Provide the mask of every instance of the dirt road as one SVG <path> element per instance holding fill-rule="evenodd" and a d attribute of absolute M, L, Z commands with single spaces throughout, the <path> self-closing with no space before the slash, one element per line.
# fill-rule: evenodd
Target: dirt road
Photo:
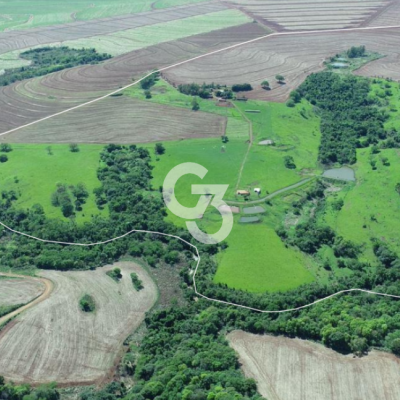
<path fill-rule="evenodd" d="M 51 294 L 53 290 L 54 286 L 52 281 L 48 279 L 44 278 L 40 278 L 15 274 L 11 273 L 0 273 L 0 276 L 4 276 L 6 277 L 28 279 L 38 281 L 44 283 L 45 289 L 42 294 L 30 302 L 8 314 L 7 314 L 0 318 L 0 326 L 2 325 L 14 317 L 18 315 L 22 312 L 40 303 L 48 298 Z"/>

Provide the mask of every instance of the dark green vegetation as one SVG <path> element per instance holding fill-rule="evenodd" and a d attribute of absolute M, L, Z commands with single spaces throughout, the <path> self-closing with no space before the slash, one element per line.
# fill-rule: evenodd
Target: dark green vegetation
<path fill-rule="evenodd" d="M 319 160 L 324 164 L 338 163 L 343 164 L 356 162 L 356 149 L 374 144 L 387 137 L 383 126 L 387 116 L 378 110 L 373 101 L 369 96 L 370 85 L 368 80 L 348 75 L 344 76 L 327 72 L 310 75 L 297 91 L 300 97 L 304 97 L 317 107 L 321 116 L 321 131 L 322 135 L 319 153 Z"/>
<path fill-rule="evenodd" d="M 65 218 L 74 215 L 74 210 L 78 211 L 82 211 L 82 205 L 86 203 L 86 199 L 90 196 L 84 184 L 79 182 L 76 186 L 71 185 L 68 187 L 64 184 L 57 184 L 57 190 L 53 193 L 51 198 L 51 202 L 54 207 L 60 207 Z"/>
<path fill-rule="evenodd" d="M 0 399 L 21 400 L 59 400 L 60 395 L 56 388 L 56 385 L 54 384 L 43 385 L 35 388 L 33 388 L 28 385 L 16 385 L 12 383 L 5 383 L 4 377 L 0 376 Z"/>
<path fill-rule="evenodd" d="M 94 312 L 96 307 L 95 302 L 92 296 L 86 294 L 80 299 L 79 303 L 80 309 L 84 312 Z"/>
<path fill-rule="evenodd" d="M 0 305 L 0 317 L 4 316 L 4 315 L 8 314 L 22 306 L 24 305 L 22 304 L 18 304 L 20 305 L 7 305 L 9 306 Z M 0 328 L 1 330 L 1 326 Z"/>
<path fill-rule="evenodd" d="M 121 270 L 120 268 L 115 268 L 111 270 L 105 273 L 115 281 L 118 282 L 120 281 L 122 277 Z"/>
<path fill-rule="evenodd" d="M 23 67 L 4 70 L 4 74 L 0 75 L 0 86 L 5 86 L 17 81 L 45 75 L 54 72 L 84 64 L 94 64 L 111 58 L 111 56 L 105 53 L 101 54 L 97 53 L 95 49 L 71 49 L 65 46 L 60 47 L 46 47 L 25 51 L 20 54 L 20 58 L 31 61 L 31 65 Z"/>
<path fill-rule="evenodd" d="M 136 273 L 132 273 L 130 274 L 133 285 L 137 291 L 138 291 L 144 288 L 142 281 L 140 279 Z"/>

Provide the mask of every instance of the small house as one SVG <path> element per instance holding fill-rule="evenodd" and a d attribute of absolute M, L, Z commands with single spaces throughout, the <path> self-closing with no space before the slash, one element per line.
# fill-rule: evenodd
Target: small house
<path fill-rule="evenodd" d="M 261 193 L 261 189 L 259 188 L 254 188 L 254 192 L 258 194 L 259 196 Z"/>

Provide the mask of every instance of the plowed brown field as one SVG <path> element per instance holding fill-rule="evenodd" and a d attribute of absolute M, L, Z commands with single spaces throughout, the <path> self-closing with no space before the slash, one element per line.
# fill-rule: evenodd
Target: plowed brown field
<path fill-rule="evenodd" d="M 157 288 L 149 276 L 141 267 L 127 261 L 116 264 L 122 269 L 123 279 L 118 283 L 104 273 L 113 267 L 109 266 L 92 271 L 69 272 L 45 271 L 41 274 L 55 283 L 54 290 L 48 299 L 21 314 L 0 332 L 0 375 L 17 382 L 30 382 L 34 383 L 56 381 L 62 384 L 68 383 L 83 384 L 101 381 L 112 368 L 125 338 L 140 325 L 144 318 L 145 312 L 151 308 L 157 299 Z M 79 307 L 79 300 L 86 293 L 95 298 L 96 310 L 92 313 L 83 313 Z M 144 289 L 138 292 L 134 289 L 130 276 L 130 272 L 136 272 L 144 285 Z"/>
<path fill-rule="evenodd" d="M 45 288 L 43 283 L 37 280 L 17 278 L 4 278 L 0 276 L 0 306 L 10 306 L 28 303 L 29 302 L 41 294 Z"/>
<path fill-rule="evenodd" d="M 373 351 L 367 356 L 360 358 L 355 358 L 351 355 L 343 356 L 321 345 L 303 340 L 280 337 L 254 335 L 240 331 L 233 331 L 228 336 L 229 344 L 237 351 L 246 376 L 253 378 L 257 381 L 259 392 L 269 400 L 396 400 L 400 398 L 400 360 L 394 355 Z"/>

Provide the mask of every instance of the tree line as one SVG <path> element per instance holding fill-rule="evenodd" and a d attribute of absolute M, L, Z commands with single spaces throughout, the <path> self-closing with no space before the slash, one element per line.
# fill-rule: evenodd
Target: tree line
<path fill-rule="evenodd" d="M 112 56 L 105 53 L 99 53 L 94 49 L 72 49 L 66 46 L 60 47 L 43 47 L 22 52 L 19 56 L 22 59 L 31 61 L 30 65 L 22 67 L 6 69 L 0 77 L 0 86 L 6 86 L 14 82 L 35 77 L 44 75 L 65 69 L 81 65 L 91 64 L 95 64 L 108 59 Z"/>

